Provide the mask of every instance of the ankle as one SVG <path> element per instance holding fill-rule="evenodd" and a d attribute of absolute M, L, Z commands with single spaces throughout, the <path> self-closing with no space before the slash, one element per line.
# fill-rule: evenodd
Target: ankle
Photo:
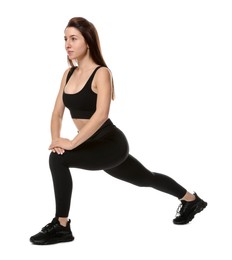
<path fill-rule="evenodd" d="M 190 193 L 190 192 L 187 191 L 183 198 L 179 199 L 182 200 L 187 201 L 188 202 L 193 201 L 197 198 L 196 197 L 195 195 Z"/>
<path fill-rule="evenodd" d="M 62 226 L 66 227 L 68 222 L 68 218 L 60 217 L 59 216 L 58 220 L 61 226 Z"/>

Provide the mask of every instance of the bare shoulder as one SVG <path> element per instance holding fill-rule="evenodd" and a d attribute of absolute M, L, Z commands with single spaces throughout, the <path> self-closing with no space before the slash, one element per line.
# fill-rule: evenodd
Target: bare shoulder
<path fill-rule="evenodd" d="M 66 80 L 69 72 L 72 67 L 68 67 L 64 72 L 62 77 L 61 86 L 62 87 L 64 87 L 65 83 L 66 85 Z"/>
<path fill-rule="evenodd" d="M 112 77 L 112 74 L 109 68 L 105 67 L 100 67 L 97 72 L 96 75 L 96 76 L 106 78 L 104 77 L 108 78 L 106 77 Z"/>
<path fill-rule="evenodd" d="M 109 68 L 105 67 L 100 67 L 97 72 L 96 75 L 96 81 L 100 81 L 111 80 L 112 78 L 112 74 Z"/>
<path fill-rule="evenodd" d="M 64 77 L 66 78 L 69 72 L 72 68 L 73 67 L 69 67 L 64 71 L 63 76 Z"/>

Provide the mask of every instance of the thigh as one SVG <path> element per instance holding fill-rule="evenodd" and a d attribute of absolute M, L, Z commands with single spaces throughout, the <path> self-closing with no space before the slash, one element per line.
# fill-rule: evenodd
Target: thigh
<path fill-rule="evenodd" d="M 119 165 L 113 168 L 105 170 L 105 172 L 106 172 L 112 176 L 125 181 L 138 185 L 141 185 L 147 179 L 152 176 L 152 173 L 146 168 L 135 158 L 131 155 L 129 154 L 125 161 L 124 161 Z"/>
<path fill-rule="evenodd" d="M 99 139 L 94 139 L 86 142 L 74 149 L 70 151 L 65 151 L 62 158 L 64 162 L 68 167 L 73 168 L 80 168 L 90 170 L 101 170 L 114 167 L 120 164 L 127 158 L 129 147 L 125 136 L 119 129 L 115 129 L 115 130 Z"/>

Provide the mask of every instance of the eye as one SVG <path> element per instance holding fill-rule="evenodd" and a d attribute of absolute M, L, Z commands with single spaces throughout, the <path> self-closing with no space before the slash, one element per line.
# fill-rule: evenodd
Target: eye
<path fill-rule="evenodd" d="M 78 39 L 76 37 L 72 37 L 71 40 L 74 41 Z"/>

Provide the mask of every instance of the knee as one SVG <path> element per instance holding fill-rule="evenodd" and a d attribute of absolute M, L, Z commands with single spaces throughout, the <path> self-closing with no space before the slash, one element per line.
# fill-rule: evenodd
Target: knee
<path fill-rule="evenodd" d="M 51 152 L 49 158 L 49 165 L 51 169 L 58 166 L 59 165 L 63 163 L 62 156 L 63 155 L 56 154 L 58 153 Z"/>

